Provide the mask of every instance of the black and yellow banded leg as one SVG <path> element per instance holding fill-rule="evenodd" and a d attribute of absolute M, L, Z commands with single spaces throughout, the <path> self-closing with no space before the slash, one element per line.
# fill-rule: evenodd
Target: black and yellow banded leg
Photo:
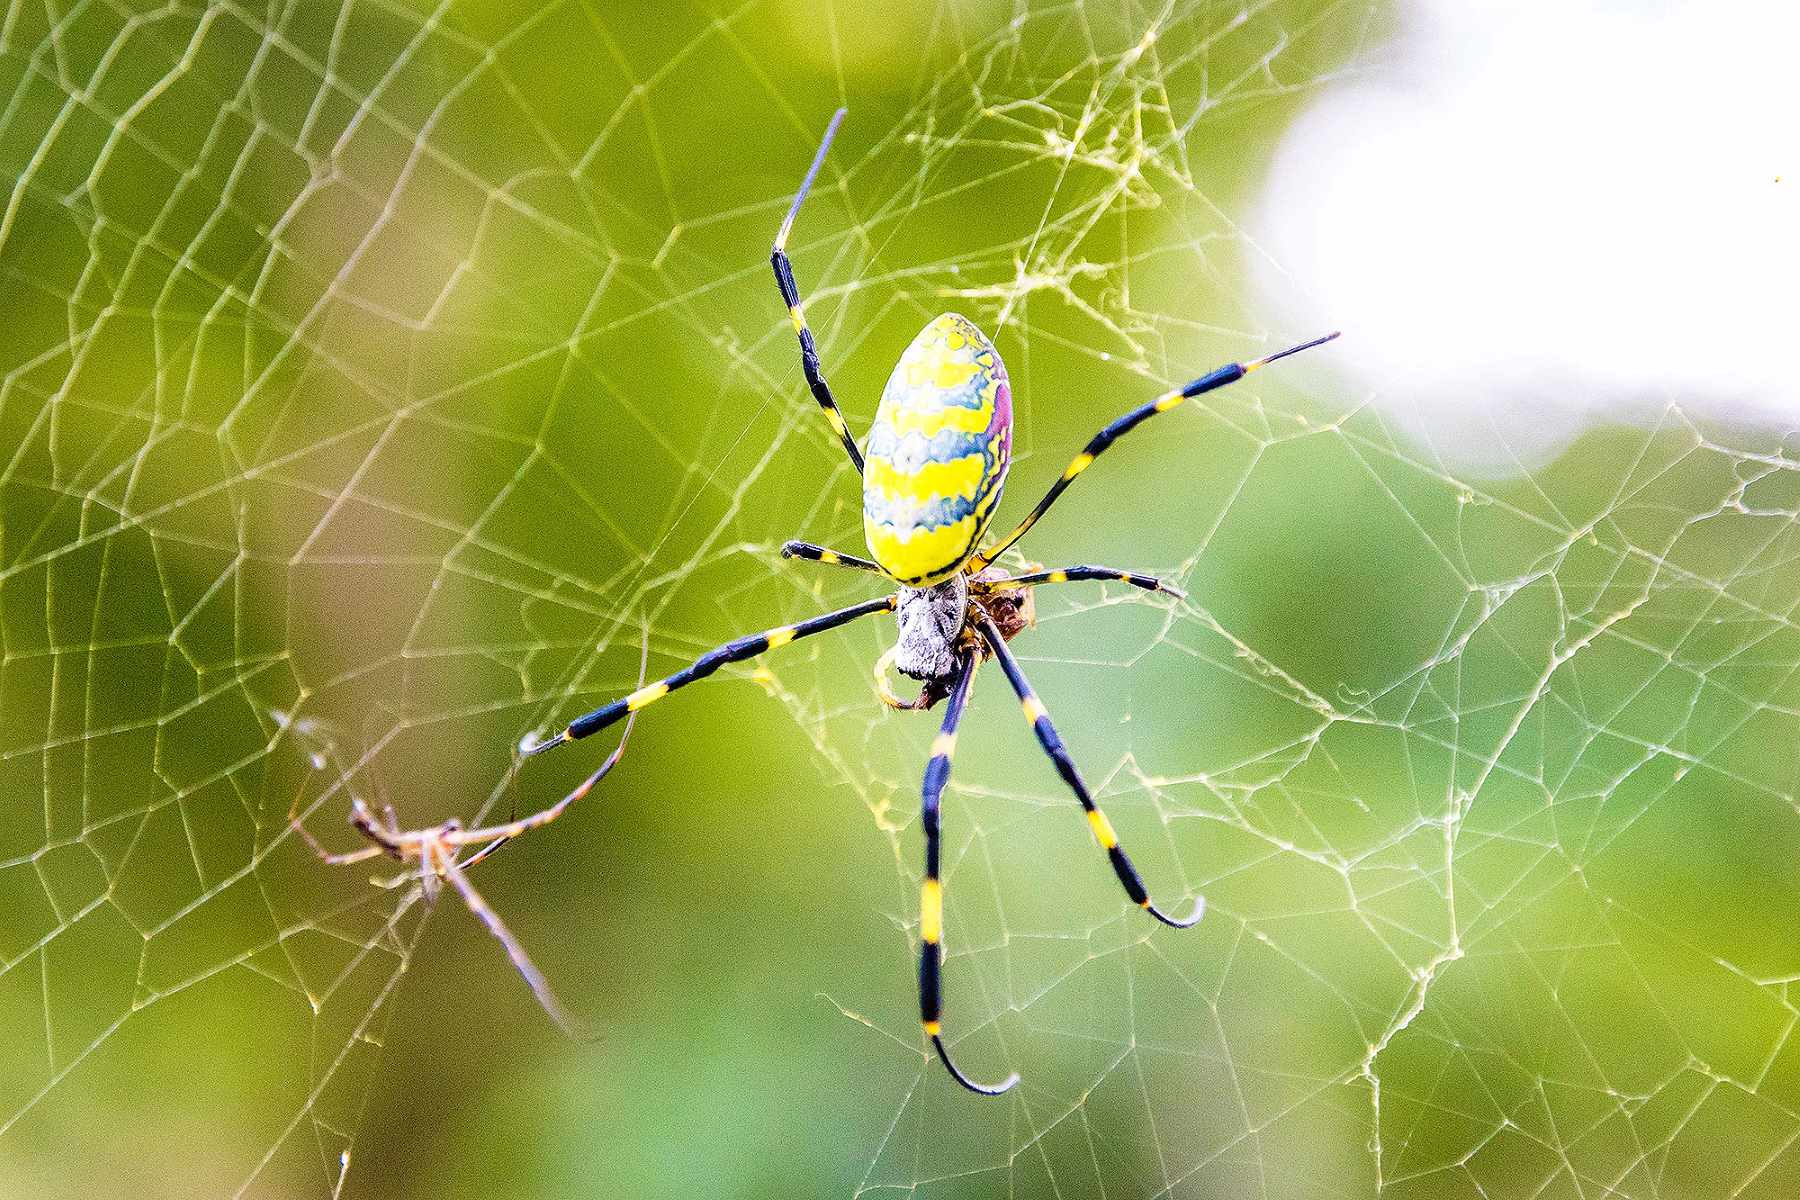
<path fill-rule="evenodd" d="M 981 633 L 1019 698 L 1025 715 L 1041 745 L 1084 809 L 1096 840 L 1106 852 L 1116 874 L 1129 897 L 1162 923 L 1177 928 L 1187 928 L 1197 923 L 1204 914 L 1204 898 L 1198 898 L 1191 914 L 1184 918 L 1174 918 L 1163 912 L 1150 900 L 1140 875 L 1120 844 L 1111 823 L 1095 803 L 1072 758 L 1064 746 L 1047 713 L 1005 643 L 1005 639 L 991 620 L 983 620 Z"/>
<path fill-rule="evenodd" d="M 820 169 L 839 125 L 847 111 L 841 107 L 833 116 L 818 150 L 773 244 L 771 262 L 779 289 L 800 345 L 804 375 L 812 394 L 860 475 L 864 467 L 863 458 L 823 375 L 815 340 L 806 321 L 804 309 L 785 248 L 796 216 Z"/>
<path fill-rule="evenodd" d="M 457 865 L 466 870 L 486 859 L 516 837 L 552 823 L 574 804 L 581 800 L 609 774 L 624 754 L 636 717 L 633 713 L 627 720 L 618 744 L 598 768 L 554 805 L 529 816 L 512 820 L 502 825 L 463 830 L 444 840 L 452 846 L 481 845 L 481 848 Z"/>
<path fill-rule="evenodd" d="M 807 637 L 839 627 L 864 616 L 894 610 L 898 598 L 892 594 L 799 622 L 782 626 L 726 643 L 701 656 L 694 664 L 574 720 L 563 732 L 526 751 L 528 757 L 593 734 L 663 698 L 670 693 L 716 672 L 720 667 L 747 659 Z"/>
<path fill-rule="evenodd" d="M 797 540 L 791 540 L 784 543 L 780 550 L 781 558 L 796 558 L 878 574 L 886 574 L 878 564 L 870 560 L 836 551 L 819 545 Z"/>
<path fill-rule="evenodd" d="M 1086 581 L 1119 581 L 1144 590 L 1169 594 L 1181 598 L 1186 598 L 1186 592 L 1166 581 L 1152 576 L 1097 565 L 1079 565 L 1038 572 L 991 581 L 990 588 L 1004 588 Z"/>
<path fill-rule="evenodd" d="M 1077 455 L 1040 501 L 1014 529 L 992 547 L 976 555 L 969 564 L 970 571 L 978 571 L 991 563 L 1028 531 L 1075 479 L 1118 439 L 1152 416 L 1174 409 L 1189 399 L 1232 383 L 1268 364 L 1335 339 L 1339 334 L 1335 332 L 1246 363 L 1228 363 L 1178 389 L 1170 391 L 1111 422 L 1093 437 L 1081 453 Z"/>
<path fill-rule="evenodd" d="M 952 690 L 924 775 L 922 791 L 922 822 L 924 830 L 926 862 L 921 894 L 919 993 L 924 1032 L 951 1076 L 965 1088 L 983 1095 L 1001 1095 L 1019 1081 L 1016 1072 L 997 1085 L 985 1085 L 972 1081 L 956 1066 L 943 1043 L 941 1030 L 942 996 L 943 889 L 940 872 L 940 803 L 943 790 L 948 782 L 960 718 L 968 700 L 978 661 L 977 655 L 968 654 Z"/>

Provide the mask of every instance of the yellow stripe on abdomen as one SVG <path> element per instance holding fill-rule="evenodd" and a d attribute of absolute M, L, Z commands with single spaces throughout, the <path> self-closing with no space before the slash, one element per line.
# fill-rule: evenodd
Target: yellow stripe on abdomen
<path fill-rule="evenodd" d="M 894 577 L 913 586 L 929 586 L 954 573 L 972 550 L 978 532 L 977 519 L 973 514 L 956 522 L 935 528 L 914 527 L 903 532 L 886 525 L 878 525 L 864 517 L 865 538 L 873 557 Z"/>
<path fill-rule="evenodd" d="M 870 458 L 866 464 L 864 489 L 877 489 L 892 502 L 898 501 L 900 505 L 922 505 L 940 497 L 957 496 L 970 500 L 976 496 L 986 474 L 986 460 L 981 454 L 973 454 L 945 462 L 928 461 L 909 471 L 901 470 L 884 458 Z"/>

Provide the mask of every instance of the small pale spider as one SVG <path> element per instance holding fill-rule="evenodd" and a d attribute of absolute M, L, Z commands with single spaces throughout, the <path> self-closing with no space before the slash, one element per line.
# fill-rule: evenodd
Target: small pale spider
<path fill-rule="evenodd" d="M 883 700 L 898 708 L 926 708 L 949 699 L 923 778 L 922 807 L 925 859 L 920 908 L 919 994 L 923 1032 L 956 1082 L 980 1094 L 1000 1094 L 1017 1082 L 1017 1074 L 992 1087 L 971 1081 L 954 1063 L 942 1038 L 943 886 L 940 875 L 940 799 L 948 779 L 958 726 L 980 661 L 998 660 L 1039 743 L 1074 794 L 1127 895 L 1154 918 L 1176 928 L 1193 925 L 1204 911 L 1202 898 L 1185 917 L 1172 917 L 1156 906 L 1006 643 L 1033 622 L 1032 587 L 1084 580 L 1117 580 L 1147 591 L 1182 596 L 1174 586 L 1146 575 L 1099 566 L 1076 566 L 1011 576 L 994 564 L 1113 442 L 1151 417 L 1290 355 L 1330 341 L 1336 332 L 1249 362 L 1226 364 L 1125 414 L 1098 432 L 1018 526 L 985 550 L 978 547 L 1000 498 L 1010 459 L 1013 413 L 1008 375 L 993 344 L 971 321 L 951 312 L 933 319 L 904 351 L 887 384 L 863 448 L 859 448 L 826 383 L 785 248 L 794 220 L 825 159 L 845 110 L 836 112 L 773 244 L 771 265 L 800 346 L 803 374 L 826 419 L 862 478 L 864 530 L 871 558 L 860 558 L 800 541 L 787 542 L 781 554 L 876 574 L 898 585 L 898 591 L 814 618 L 735 640 L 704 654 L 690 666 L 574 720 L 564 731 L 529 751 L 535 754 L 591 735 L 720 668 L 876 613 L 895 612 L 899 636 L 876 671 Z M 886 685 L 888 665 L 923 683 L 917 699 L 902 701 Z"/>
<path fill-rule="evenodd" d="M 457 817 L 420 830 L 401 830 L 393 805 L 384 805 L 379 819 L 362 798 L 353 796 L 349 824 L 370 843 L 348 852 L 331 852 L 306 829 L 295 812 L 289 814 L 289 824 L 326 865 L 352 865 L 383 855 L 400 862 L 417 861 L 416 878 L 427 906 L 435 904 L 447 880 L 500 943 L 546 1012 L 566 1034 L 577 1039 L 589 1036 L 588 1028 L 561 1004 L 543 975 L 502 920 L 468 878 L 467 871 L 490 856 L 515 837 L 551 823 L 589 793 L 615 767 L 622 756 L 636 718 L 627 721 L 617 745 L 599 767 L 556 804 L 531 815 L 494 826 L 466 829 Z M 466 859 L 458 860 L 459 852 L 470 846 L 481 847 Z"/>

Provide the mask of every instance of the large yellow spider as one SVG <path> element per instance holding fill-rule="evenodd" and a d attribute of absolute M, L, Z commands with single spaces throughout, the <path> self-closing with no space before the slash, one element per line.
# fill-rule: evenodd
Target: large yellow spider
<path fill-rule="evenodd" d="M 997 506 L 1010 461 L 1013 407 L 1006 369 L 990 340 L 967 318 L 948 312 L 932 320 L 905 350 L 887 383 L 863 450 L 852 436 L 824 378 L 784 245 L 845 112 L 836 112 L 773 245 L 771 264 L 800 345 L 803 373 L 817 402 L 862 479 L 865 536 L 872 558 L 862 558 L 796 540 L 784 544 L 780 554 L 880 575 L 898 585 L 897 592 L 720 645 L 681 670 L 575 719 L 559 734 L 524 751 L 528 757 L 592 735 L 720 668 L 876 613 L 895 612 L 899 636 L 875 668 L 880 695 L 893 708 L 921 709 L 949 699 L 924 774 L 921 801 L 926 856 L 920 903 L 919 995 L 923 1031 L 954 1080 L 974 1092 L 997 1096 L 1019 1081 L 1016 1072 L 997 1085 L 977 1084 L 956 1067 L 942 1038 L 943 885 L 940 875 L 940 802 L 976 669 L 987 658 L 998 660 L 1041 746 L 1076 797 L 1126 894 L 1156 920 L 1177 928 L 1192 926 L 1205 912 L 1201 897 L 1185 917 L 1170 916 L 1154 902 L 1006 643 L 1033 622 L 1032 587 L 1088 580 L 1112 580 L 1181 598 L 1179 588 L 1143 574 L 1090 564 L 1012 575 L 993 565 L 1112 443 L 1143 422 L 1271 363 L 1336 338 L 1335 332 L 1246 363 L 1228 363 L 1119 417 L 1098 432 L 1018 526 L 984 551 L 978 547 Z M 428 898 L 446 878 L 502 942 L 550 1015 L 567 1029 L 573 1023 L 504 926 L 470 885 L 463 871 L 511 837 L 552 822 L 611 769 L 623 750 L 623 740 L 599 770 L 553 808 L 505 825 L 467 831 L 454 821 L 429 830 L 403 833 L 390 815 L 382 824 L 358 801 L 351 821 L 372 845 L 337 856 L 312 843 L 329 862 L 354 862 L 381 854 L 418 861 Z M 887 687 L 889 666 L 922 682 L 917 698 L 902 701 Z M 488 848 L 459 865 L 456 850 L 485 841 Z"/>
<path fill-rule="evenodd" d="M 933 319 L 904 351 L 884 390 L 863 450 L 858 448 L 825 380 L 785 248 L 793 223 L 825 157 L 845 110 L 836 112 L 772 247 L 771 266 L 800 344 L 803 372 L 811 391 L 862 479 L 865 535 L 871 560 L 800 542 L 787 542 L 781 554 L 878 574 L 900 586 L 895 593 L 723 644 L 681 670 L 574 720 L 564 731 L 528 752 L 536 754 L 591 735 L 720 668 L 875 613 L 897 613 L 898 640 L 876 668 L 882 697 L 894 707 L 925 708 L 949 698 L 924 776 L 921 807 L 926 859 L 921 895 L 919 992 L 924 1033 L 957 1083 L 982 1094 L 1000 1094 L 1017 1082 L 1016 1074 L 993 1086 L 973 1082 L 958 1069 L 945 1047 L 941 1031 L 943 888 L 940 876 L 940 798 L 948 780 L 957 730 L 979 662 L 997 659 L 1042 747 L 1077 798 L 1127 895 L 1159 921 L 1181 929 L 1201 919 L 1203 898 L 1186 917 L 1172 917 L 1156 906 L 1006 643 L 1032 621 L 1031 587 L 1083 580 L 1118 580 L 1142 589 L 1182 595 L 1176 588 L 1151 576 L 1099 566 L 1076 566 L 1012 576 L 993 565 L 1112 443 L 1144 421 L 1278 360 L 1336 338 L 1335 332 L 1250 362 L 1226 364 L 1123 415 L 1097 433 L 1014 530 L 983 551 L 978 546 L 999 501 L 1010 458 L 1013 406 L 1006 370 L 992 343 L 971 321 L 951 312 Z M 915 701 L 899 701 L 885 685 L 888 665 L 923 683 Z"/>

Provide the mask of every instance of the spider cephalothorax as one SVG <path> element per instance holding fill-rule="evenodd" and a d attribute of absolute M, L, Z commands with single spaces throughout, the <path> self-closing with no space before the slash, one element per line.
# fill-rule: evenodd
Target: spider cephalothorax
<path fill-rule="evenodd" d="M 984 659 L 991 657 L 978 631 L 990 621 L 1007 642 L 1035 623 L 1035 606 L 1030 587 L 1014 585 L 1002 568 L 990 567 L 974 575 L 958 574 L 940 584 L 925 589 L 900 588 L 896 609 L 897 635 L 895 645 L 879 660 L 875 672 L 879 696 L 890 707 L 905 710 L 929 709 L 948 696 L 963 659 L 972 654 Z M 888 682 L 888 667 L 923 683 L 916 698 L 906 701 L 894 693 Z"/>
<path fill-rule="evenodd" d="M 959 723 L 979 664 L 991 658 L 1001 666 L 1038 741 L 1076 797 L 1126 894 L 1157 920 L 1182 928 L 1200 919 L 1202 901 L 1185 918 L 1170 917 L 1153 902 L 1006 642 L 1033 623 L 1032 589 L 1040 585 L 1106 579 L 1181 598 L 1179 589 L 1147 575 L 1095 565 L 1010 574 L 995 563 L 1114 441 L 1144 421 L 1285 356 L 1329 340 L 1334 334 L 1245 363 L 1228 363 L 1123 415 L 1096 434 L 1016 528 L 984 550 L 979 546 L 1002 495 L 1012 445 L 1012 394 L 1005 368 L 992 342 L 967 317 L 947 312 L 930 321 L 901 355 L 884 391 L 864 446 L 859 448 L 827 385 L 785 247 L 794 221 L 844 114 L 838 111 L 775 239 L 770 262 L 800 346 L 802 370 L 810 390 L 862 480 L 865 537 L 872 558 L 861 558 L 805 542 L 787 542 L 781 555 L 875 573 L 899 590 L 846 608 L 725 643 L 681 670 L 578 718 L 533 753 L 589 736 L 727 665 L 881 611 L 897 615 L 897 642 L 877 666 L 878 692 L 893 707 L 920 709 L 948 700 L 924 776 L 922 803 L 925 861 L 920 910 L 920 1009 L 925 1034 L 954 1079 L 972 1090 L 993 1095 L 1010 1088 L 1017 1075 L 993 1087 L 973 1082 L 957 1068 L 943 1042 L 940 1023 L 943 916 L 939 815 Z M 922 683 L 918 697 L 904 701 L 888 690 L 886 668 L 890 665 Z"/>

